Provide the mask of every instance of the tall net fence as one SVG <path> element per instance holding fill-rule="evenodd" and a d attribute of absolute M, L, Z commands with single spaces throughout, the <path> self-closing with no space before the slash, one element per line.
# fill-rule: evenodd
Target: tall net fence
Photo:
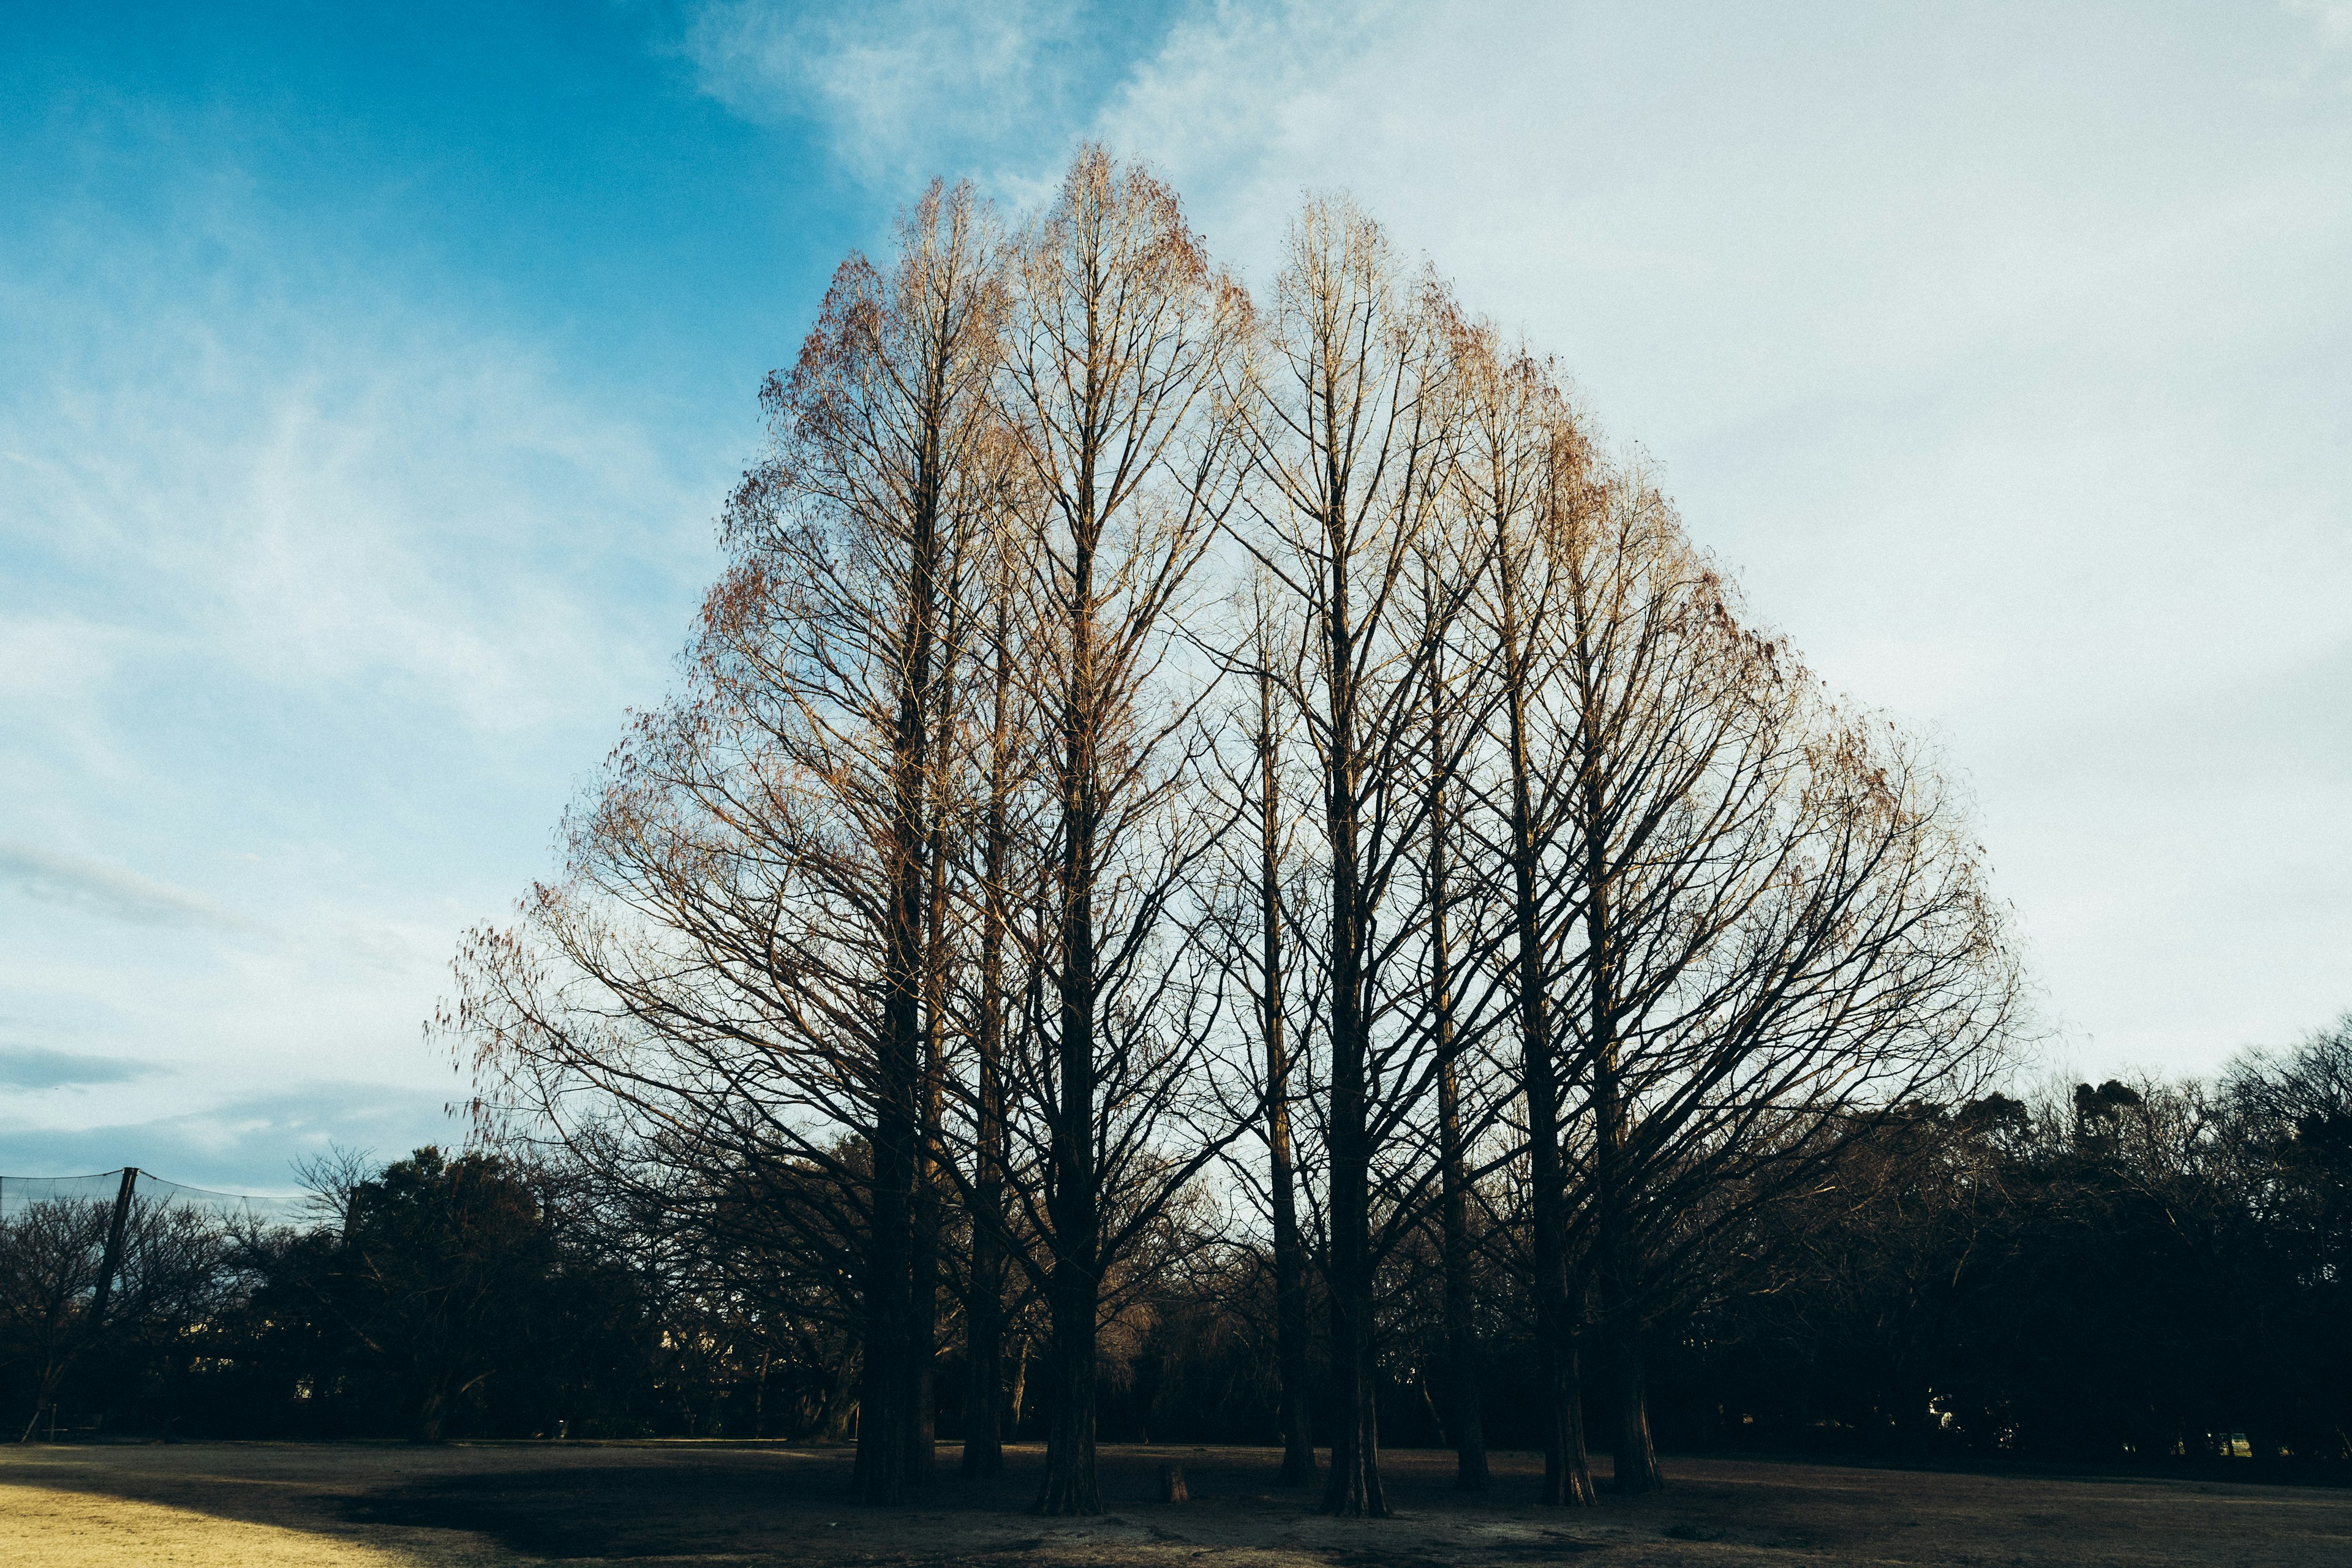
<path fill-rule="evenodd" d="M 248 1259 L 282 1244 L 283 1227 L 316 1226 L 331 1218 L 318 1197 L 242 1194 L 189 1186 L 130 1167 L 77 1176 L 0 1176 L 0 1393 L 29 1411 L 17 1437 L 96 1428 L 100 1415 L 68 1409 L 77 1376 L 100 1403 L 121 1391 L 123 1359 L 153 1343 L 177 1343 L 220 1309 Z"/>
<path fill-rule="evenodd" d="M 0 1174 L 0 1220 L 16 1219 L 39 1205 L 117 1205 L 127 1201 L 134 1209 L 151 1215 L 183 1213 L 208 1217 L 224 1224 L 299 1225 L 317 1223 L 324 1217 L 319 1199 L 310 1194 L 281 1195 L 248 1194 L 199 1188 L 165 1180 L 136 1168 L 119 1168 L 112 1171 L 79 1175 L 43 1176 Z"/>

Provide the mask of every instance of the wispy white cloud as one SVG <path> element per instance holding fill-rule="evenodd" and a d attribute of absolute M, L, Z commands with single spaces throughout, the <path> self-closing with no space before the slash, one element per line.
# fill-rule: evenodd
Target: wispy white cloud
<path fill-rule="evenodd" d="M 117 866 L 17 843 L 0 841 L 0 883 L 30 899 L 131 924 L 219 930 L 250 930 L 252 922 L 222 908 L 203 895 Z"/>
<path fill-rule="evenodd" d="M 108 677 L 129 641 L 122 628 L 93 623 L 75 616 L 29 614 L 0 622 L 0 697 L 14 702 L 46 701 L 78 702 L 88 700 Z"/>
<path fill-rule="evenodd" d="M 1427 132 L 1432 139 L 1419 152 L 1440 158 L 1465 142 L 1480 114 L 1478 103 L 1449 91 L 1444 65 L 1455 50 L 1447 40 L 1457 33 L 1517 33 L 1521 49 L 1534 40 L 1517 28 L 1481 26 L 1476 17 L 1401 0 L 1273 0 L 1264 4 L 1208 0 L 1185 13 L 1104 101 L 1093 130 L 1118 148 L 1147 155 L 1196 201 L 1206 197 L 1230 231 L 1213 237 L 1222 247 L 1264 259 L 1302 188 L 1341 182 L 1359 184 L 1375 144 L 1388 159 L 1417 151 L 1399 130 Z M 1528 71 L 1532 60 L 1508 58 L 1489 64 L 1515 73 Z M 1454 158 L 1454 179 L 1476 178 L 1477 170 Z"/>
<path fill-rule="evenodd" d="M 647 663 L 643 643 L 612 637 L 596 571 L 616 549 L 634 552 L 683 524 L 701 535 L 709 499 L 684 485 L 637 427 L 571 396 L 529 350 L 408 321 L 404 331 L 323 333 L 301 320 L 246 318 L 241 342 L 163 308 L 147 348 L 87 344 L 0 412 L 17 460 L 16 547 L 40 547 L 60 571 L 110 579 L 102 605 L 123 618 L 108 626 L 94 603 L 72 619 L 49 615 L 0 622 L 0 636 L 33 655 L 7 679 L 80 704 L 126 648 L 226 661 L 243 679 L 319 691 L 360 683 L 402 682 L 475 729 L 508 732 L 548 721 L 551 697 L 575 700 L 588 683 L 639 691 Z"/>
<path fill-rule="evenodd" d="M 0 388 L 0 983 L 28 1047 L 156 1061 L 153 1076 L 44 1091 L 27 1110 L 46 1125 L 195 1113 L 245 1091 L 319 1071 L 437 1085 L 448 1066 L 417 1047 L 457 934 L 545 868 L 547 836 L 567 793 L 610 744 L 625 706 L 657 701 L 714 555 L 709 520 L 751 430 L 667 426 L 624 377 L 587 378 L 435 278 L 338 261 L 255 207 L 229 181 L 207 181 L 135 222 L 76 207 L 42 245 L 1 258 L 0 334 L 15 374 Z M 128 928 L 93 941 L 91 920 Z"/>
<path fill-rule="evenodd" d="M 764 0 L 713 0 L 695 12 L 682 44 L 707 93 L 755 120 L 798 116 L 820 125 L 835 156 L 863 178 L 902 179 L 935 172 L 942 160 L 993 159 L 1020 139 L 1066 132 L 1071 99 L 1086 90 L 1081 34 L 1097 21 L 1085 0 L 1003 0 L 992 5 L 944 0 L 883 0 L 864 6 L 818 7 Z"/>
<path fill-rule="evenodd" d="M 267 928 L 230 934 L 205 929 L 151 927 L 97 941 L 85 924 L 57 919 L 58 905 L 0 906 L 0 993 L 11 1000 L 4 1037 L 9 1045 L 70 1058 L 110 1057 L 147 1064 L 152 1070 L 102 1080 L 73 1079 L 23 1089 L 9 1105 L 21 1128 L 70 1129 L 179 1118 L 218 1128 L 227 1108 L 262 1086 L 296 1084 L 324 1077 L 373 1079 L 445 1100 L 459 1091 L 446 1055 L 420 1047 L 419 1026 L 447 983 L 449 956 L 464 926 L 496 910 L 512 884 L 433 867 L 444 896 L 417 900 L 365 865 L 366 845 L 337 846 L 341 879 L 320 875 L 316 853 L 263 870 L 257 885 L 285 890 L 286 905 Z M 487 882 L 470 902 L 467 878 Z"/>

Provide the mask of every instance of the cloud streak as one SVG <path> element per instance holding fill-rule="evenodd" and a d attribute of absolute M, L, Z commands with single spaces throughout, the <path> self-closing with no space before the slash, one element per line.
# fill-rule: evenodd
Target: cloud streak
<path fill-rule="evenodd" d="M 155 1075 L 160 1070 L 155 1065 L 128 1058 L 87 1056 L 37 1047 L 0 1047 L 0 1087 L 32 1091 L 123 1083 Z"/>
<path fill-rule="evenodd" d="M 1072 0 L 1010 0 L 989 7 L 898 0 L 836 11 L 751 0 L 722 0 L 701 8 L 689 25 L 682 46 L 707 93 L 751 119 L 796 114 L 824 126 L 835 155 L 865 177 L 900 177 L 945 153 L 999 144 L 1016 126 L 1055 117 L 1070 82 L 1058 63 L 1085 9 Z"/>
<path fill-rule="evenodd" d="M 200 894 L 105 862 L 59 853 L 20 843 L 0 841 L 0 883 L 28 898 L 128 924 L 229 931 L 257 929 L 253 922 L 223 909 Z"/>
<path fill-rule="evenodd" d="M 263 306 L 242 322 L 243 342 L 214 344 L 184 302 L 153 301 L 152 353 L 110 342 L 58 343 L 55 375 L 0 415 L 19 452 L 20 540 L 64 572 L 105 574 L 118 626 L 91 605 L 77 627 L 22 623 L 8 635 L 41 658 L 21 679 L 45 677 L 67 700 L 87 696 L 121 650 L 136 650 L 149 671 L 173 655 L 225 661 L 241 680 L 320 692 L 404 683 L 476 731 L 513 733 L 557 717 L 549 695 L 600 680 L 616 704 L 652 662 L 640 647 L 604 637 L 596 590 L 576 569 L 619 548 L 646 548 L 682 520 L 701 535 L 703 498 L 684 493 L 638 428 L 567 396 L 527 348 L 465 335 L 395 302 L 352 314 L 410 318 L 392 342 L 361 329 L 320 341 L 310 324 Z"/>

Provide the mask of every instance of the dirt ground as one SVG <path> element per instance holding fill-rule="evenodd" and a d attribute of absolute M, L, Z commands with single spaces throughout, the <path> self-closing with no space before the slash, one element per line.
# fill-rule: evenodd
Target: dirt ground
<path fill-rule="evenodd" d="M 1403 1450 L 1382 1456 L 1396 1519 L 1339 1521 L 1314 1515 L 1311 1496 L 1276 1489 L 1272 1450 L 1118 1447 L 1102 1455 L 1106 1514 L 1091 1521 L 1042 1521 L 1023 1514 L 1042 1459 L 1034 1447 L 1009 1450 L 1007 1477 L 982 1486 L 956 1479 L 951 1446 L 923 1506 L 891 1514 L 845 1501 L 845 1452 L 766 1443 L 467 1444 L 421 1449 L 392 1445 L 0 1446 L 0 1563 L 29 1568 L 159 1563 L 198 1568 L 502 1568 L 536 1563 L 905 1565 L 1028 1568 L 1507 1568 L 1570 1560 L 1600 1568 L 1677 1564 L 2132 1565 L 2352 1563 L 2352 1491 L 2216 1481 L 2025 1478 L 1721 1459 L 1671 1461 L 1667 1492 L 1572 1512 L 1535 1505 L 1536 1457 L 1498 1454 L 1494 1490 L 1475 1500 L 1451 1491 L 1451 1454 Z M 1158 1502 L 1159 1467 L 1181 1464 L 1193 1500 Z"/>

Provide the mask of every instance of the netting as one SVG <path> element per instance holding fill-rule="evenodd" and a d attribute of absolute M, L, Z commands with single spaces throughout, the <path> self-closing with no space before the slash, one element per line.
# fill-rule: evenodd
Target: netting
<path fill-rule="evenodd" d="M 194 1211 L 227 1222 L 299 1225 L 320 1218 L 319 1199 L 307 1194 L 285 1195 L 246 1194 L 198 1188 L 161 1179 L 141 1170 L 131 1173 L 133 1204 L 145 1212 Z M 43 1203 L 115 1205 L 121 1194 L 125 1169 L 82 1175 L 47 1176 L 0 1175 L 0 1218 L 14 1217 Z"/>
<path fill-rule="evenodd" d="M 53 1440 L 60 1424 L 59 1380 L 78 1359 L 132 1342 L 140 1332 L 182 1334 L 202 1323 L 209 1304 L 242 1266 L 239 1258 L 265 1253 L 286 1226 L 316 1226 L 327 1216 L 318 1197 L 238 1194 L 188 1186 L 127 1167 L 110 1172 L 62 1176 L 0 1176 L 0 1292 L 17 1303 L 43 1303 L 37 1312 L 16 1311 L 10 1334 L 14 1363 L 37 1367 L 30 1415 L 20 1436 L 29 1439 L 46 1416 Z"/>

